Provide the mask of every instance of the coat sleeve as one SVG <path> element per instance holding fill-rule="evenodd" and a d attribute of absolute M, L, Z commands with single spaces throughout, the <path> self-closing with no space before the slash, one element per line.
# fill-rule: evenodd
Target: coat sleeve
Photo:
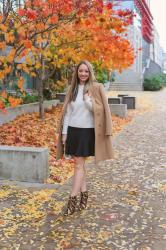
<path fill-rule="evenodd" d="M 107 136 L 111 136 L 112 134 L 112 122 L 111 113 L 108 103 L 108 98 L 106 97 L 105 90 L 102 83 L 101 85 L 100 83 L 100 92 L 104 108 L 105 114 L 105 125 L 106 123 L 105 131 L 105 135 Z"/>

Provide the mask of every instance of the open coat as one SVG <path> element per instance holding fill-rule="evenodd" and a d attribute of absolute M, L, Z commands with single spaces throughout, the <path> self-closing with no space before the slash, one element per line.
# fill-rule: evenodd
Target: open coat
<path fill-rule="evenodd" d="M 89 90 L 92 100 L 94 116 L 95 141 L 95 162 L 97 163 L 104 160 L 113 158 L 112 141 L 112 123 L 111 114 L 104 88 L 102 84 L 94 82 L 91 86 Z M 56 155 L 57 160 L 62 158 L 63 154 L 62 134 L 63 122 L 64 117 L 66 110 L 69 98 L 69 96 L 67 93 L 65 100 L 60 121 L 58 132 L 59 133 L 57 147 L 57 157 Z"/>

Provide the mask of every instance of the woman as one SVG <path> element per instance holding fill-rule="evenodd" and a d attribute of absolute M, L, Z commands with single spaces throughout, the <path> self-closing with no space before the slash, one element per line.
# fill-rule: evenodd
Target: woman
<path fill-rule="evenodd" d="M 85 161 L 87 156 L 95 156 L 95 162 L 99 162 L 99 161 L 113 158 L 111 138 L 112 134 L 112 129 L 111 114 L 103 85 L 96 82 L 92 66 L 88 61 L 82 61 L 77 66 L 75 70 L 70 88 L 66 96 L 60 121 L 58 142 L 57 149 L 57 159 L 62 158 L 64 145 L 65 145 L 65 154 L 74 157 L 75 161 L 75 165 L 74 174 L 71 193 L 69 199 L 67 206 L 64 212 L 64 215 L 73 214 L 77 209 L 81 210 L 87 207 L 88 193 L 86 183 L 86 176 Z M 78 201 L 77 196 L 80 191 L 81 195 L 79 205 L 77 203 Z"/>

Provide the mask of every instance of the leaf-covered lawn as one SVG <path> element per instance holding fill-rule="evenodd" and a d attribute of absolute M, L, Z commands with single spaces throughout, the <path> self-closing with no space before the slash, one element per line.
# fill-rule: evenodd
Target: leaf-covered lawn
<path fill-rule="evenodd" d="M 59 122 L 60 114 L 62 109 L 62 105 L 57 105 L 59 106 L 54 107 L 46 112 L 44 121 L 39 119 L 38 113 L 27 114 L 19 116 L 15 120 L 8 123 L 0 127 L 0 145 L 28 146 L 39 147 L 44 147 L 49 148 L 50 154 L 49 160 L 50 172 L 50 176 L 47 182 L 52 183 L 57 182 L 63 184 L 65 180 L 72 176 L 73 172 L 73 160 L 67 160 L 63 159 L 58 161 L 57 162 L 56 157 L 57 131 L 56 130 Z M 113 134 L 115 134 L 121 130 L 125 125 L 131 121 L 132 116 L 127 117 L 129 118 L 123 119 L 112 115 L 113 123 Z"/>

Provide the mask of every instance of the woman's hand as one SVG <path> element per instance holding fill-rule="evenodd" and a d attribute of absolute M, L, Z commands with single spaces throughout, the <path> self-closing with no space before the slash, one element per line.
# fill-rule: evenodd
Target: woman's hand
<path fill-rule="evenodd" d="M 88 91 L 84 96 L 85 99 L 87 99 L 91 97 L 91 95 Z"/>
<path fill-rule="evenodd" d="M 65 144 L 66 143 L 67 135 L 68 134 L 63 134 L 62 137 L 62 143 Z"/>

